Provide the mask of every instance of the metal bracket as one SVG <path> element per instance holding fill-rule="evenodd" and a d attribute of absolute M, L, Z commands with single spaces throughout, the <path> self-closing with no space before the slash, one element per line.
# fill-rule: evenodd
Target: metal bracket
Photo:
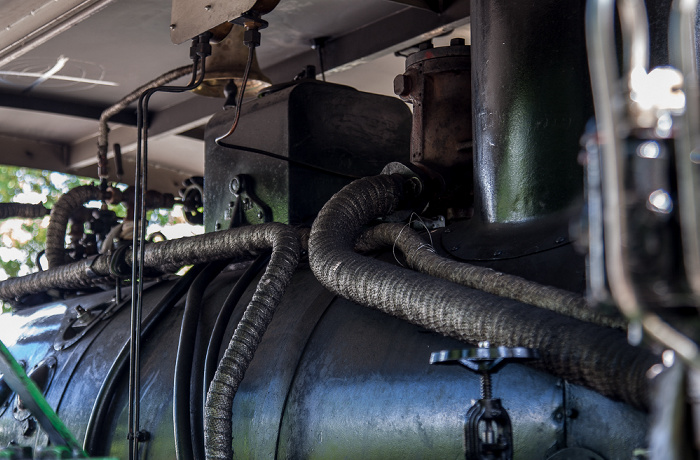
<path fill-rule="evenodd" d="M 225 219 L 230 222 L 230 228 L 234 228 L 243 225 L 247 222 L 251 224 L 258 223 L 266 223 L 272 221 L 272 212 L 269 206 L 260 200 L 254 192 L 252 185 L 253 181 L 251 177 L 244 174 L 234 176 L 230 183 L 230 190 L 236 199 L 230 203 L 229 208 L 225 214 Z M 246 219 L 246 212 L 251 211 L 257 219 L 257 222 Z"/>

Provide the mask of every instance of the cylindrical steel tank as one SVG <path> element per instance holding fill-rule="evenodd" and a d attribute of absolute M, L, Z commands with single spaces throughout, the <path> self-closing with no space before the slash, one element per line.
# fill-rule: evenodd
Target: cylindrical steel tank
<path fill-rule="evenodd" d="M 297 272 L 236 395 L 232 416 L 235 458 L 463 458 L 464 415 L 479 394 L 479 376 L 461 368 L 428 365 L 431 351 L 469 346 L 336 297 L 321 287 L 306 267 Z M 41 306 L 4 317 L 0 337 L 29 370 L 49 355 L 56 359 L 55 371 L 45 396 L 77 437 L 82 440 L 95 405 L 108 404 L 107 416 L 87 441 L 92 447 L 90 454 L 127 458 L 127 375 L 123 375 L 103 401 L 94 401 L 121 348 L 128 341 L 128 306 L 100 319 L 78 340 L 58 351 L 66 336 L 66 324 L 75 320 L 77 306 L 95 314 L 110 306 L 111 291 Z M 645 447 L 645 414 L 525 365 L 511 364 L 493 376 L 495 397 L 501 398 L 513 424 L 515 459 L 545 458 L 566 447 L 583 447 L 608 459 L 629 459 L 633 448 Z M 173 424 L 173 379 L 183 304 L 182 300 L 164 315 L 142 342 L 141 426 L 150 436 L 142 446 L 145 459 L 175 459 Z M 192 368 L 199 369 L 215 318 L 239 271 L 229 271 L 221 275 L 207 288 Z M 47 440 L 40 430 L 28 430 L 26 421 L 16 419 L 14 398 L 10 398 L 0 417 L 0 444 L 43 445 Z M 145 290 L 144 317 L 148 316 L 173 285 L 173 281 L 156 283 Z M 237 305 L 221 347 L 222 351 L 254 290 L 253 282 Z M 199 374 L 192 376 L 192 390 L 201 384 L 203 376 Z M 201 406 L 191 408 L 194 413 L 201 411 Z"/>

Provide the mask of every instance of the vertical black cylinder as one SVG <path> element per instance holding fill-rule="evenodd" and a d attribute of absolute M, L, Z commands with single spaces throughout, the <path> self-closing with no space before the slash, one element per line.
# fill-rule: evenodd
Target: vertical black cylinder
<path fill-rule="evenodd" d="M 473 104 L 475 166 L 475 216 L 485 223 L 518 223 L 549 215 L 566 208 L 583 192 L 582 171 L 577 162 L 579 139 L 592 112 L 584 33 L 584 0 L 562 2 L 558 0 L 519 1 L 505 0 L 472 0 L 471 9 Z"/>

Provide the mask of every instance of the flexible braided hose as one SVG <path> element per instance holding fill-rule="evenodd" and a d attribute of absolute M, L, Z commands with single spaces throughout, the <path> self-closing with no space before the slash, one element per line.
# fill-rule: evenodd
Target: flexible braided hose
<path fill-rule="evenodd" d="M 229 460 L 233 457 L 232 440 L 232 414 L 233 400 L 239 385 L 263 335 L 268 326 L 297 265 L 301 249 L 300 239 L 297 233 L 289 227 L 279 224 L 266 224 L 267 231 L 256 232 L 255 248 L 259 250 L 272 247 L 272 252 L 270 261 L 242 318 L 235 331 L 220 363 L 208 392 L 205 408 L 205 451 L 207 460 Z"/>
<path fill-rule="evenodd" d="M 61 196 L 52 208 L 50 218 L 46 239 L 46 255 L 50 269 L 65 264 L 65 243 L 66 231 L 69 219 L 74 211 L 90 201 L 103 199 L 100 189 L 92 185 L 83 185 L 72 189 Z"/>
<path fill-rule="evenodd" d="M 0 203 L 0 219 L 15 218 L 13 217 L 22 218 L 40 218 L 49 214 L 51 210 L 45 208 L 43 204 L 5 203 Z"/>
<path fill-rule="evenodd" d="M 144 257 L 145 267 L 164 272 L 173 273 L 183 266 L 231 258 L 246 260 L 254 259 L 259 253 L 258 246 L 261 233 L 265 234 L 278 226 L 287 227 L 282 224 L 271 223 L 234 229 L 156 243 L 146 244 Z M 10 279 L 0 282 L 0 299 L 8 301 L 17 300 L 27 295 L 40 293 L 52 289 L 80 289 L 91 286 L 97 280 L 110 275 L 111 255 L 105 254 L 94 258 L 63 265 L 44 271 Z M 129 268 L 132 264 L 132 254 L 128 250 L 124 255 L 124 262 Z"/>
<path fill-rule="evenodd" d="M 146 90 L 165 85 L 170 82 L 193 72 L 193 66 L 190 64 L 172 70 L 165 73 L 133 91 L 125 96 L 116 103 L 103 111 L 100 116 L 98 130 L 98 163 L 100 167 L 100 175 L 106 175 L 107 171 L 108 138 L 109 132 L 108 121 L 118 113 L 125 109 L 132 103 L 136 101 Z"/>
<path fill-rule="evenodd" d="M 373 307 L 436 332 L 471 343 L 487 340 L 496 345 L 529 347 L 540 350 L 541 359 L 538 364 L 550 372 L 574 383 L 585 385 L 607 396 L 625 401 L 639 408 L 647 408 L 646 370 L 657 361 L 656 357 L 644 350 L 631 347 L 621 331 L 587 323 L 552 312 L 461 286 L 356 254 L 353 249 L 363 225 L 378 217 L 388 215 L 396 209 L 403 195 L 403 178 L 395 175 L 366 178 L 353 182 L 338 193 L 324 206 L 313 225 L 309 245 L 309 257 L 312 270 L 321 283 L 331 291 L 363 305 Z"/>
<path fill-rule="evenodd" d="M 466 286 L 556 312 L 584 321 L 604 326 L 626 329 L 626 322 L 621 319 L 600 315 L 591 309 L 582 296 L 565 290 L 540 284 L 520 277 L 499 272 L 492 269 L 455 261 L 436 254 L 423 238 L 406 225 L 395 223 L 377 225 L 363 232 L 356 243 L 355 249 L 364 252 L 392 246 L 399 249 L 404 256 L 409 267 L 420 272 Z"/>

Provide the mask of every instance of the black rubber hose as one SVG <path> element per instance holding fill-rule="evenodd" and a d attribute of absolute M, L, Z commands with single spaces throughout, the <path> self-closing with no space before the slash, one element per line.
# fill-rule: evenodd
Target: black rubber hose
<path fill-rule="evenodd" d="M 103 446 L 102 440 L 98 436 L 103 428 L 112 400 L 112 396 L 126 372 L 129 361 L 130 340 L 126 341 L 109 370 L 95 400 L 87 426 L 84 444 L 84 450 L 94 456 L 106 454 L 98 450 Z M 167 314 L 181 298 L 204 267 L 203 265 L 191 267 L 187 273 L 177 280 L 148 316 L 143 320 L 142 331 L 142 338 L 146 338 L 163 316 Z"/>
<path fill-rule="evenodd" d="M 492 269 L 448 259 L 435 253 L 434 248 L 406 224 L 388 223 L 370 228 L 361 234 L 355 246 L 356 251 L 365 252 L 387 247 L 398 248 L 405 258 L 407 265 L 414 270 L 469 287 L 560 313 L 581 320 L 604 326 L 626 329 L 625 319 L 600 315 L 588 306 L 585 299 L 581 295 L 557 288 L 540 284 L 520 277 L 499 272 Z"/>
<path fill-rule="evenodd" d="M 258 346 L 289 283 L 300 258 L 301 245 L 298 233 L 289 227 L 278 224 L 275 229 L 269 225 L 252 226 L 259 229 L 267 227 L 265 231 L 256 232 L 257 242 L 256 247 L 273 249 L 270 261 L 241 320 L 238 325 L 218 367 L 209 389 L 205 407 L 205 450 L 207 460 L 228 460 L 233 457 L 232 440 L 232 415 L 233 399 Z"/>
<path fill-rule="evenodd" d="M 228 263 L 224 261 L 219 261 L 208 264 L 197 277 L 191 285 L 189 289 L 183 314 L 177 351 L 173 384 L 173 426 L 177 460 L 189 460 L 195 458 L 193 440 L 193 424 L 191 418 L 196 413 L 195 406 L 199 404 L 201 400 L 200 394 L 192 405 L 191 386 L 193 371 L 193 363 L 197 340 L 202 340 L 201 333 L 199 329 L 204 294 L 208 286 Z M 198 374 L 194 373 L 199 384 Z M 203 451 L 203 445 L 198 447 Z M 201 454 L 196 457 L 201 458 Z"/>
<path fill-rule="evenodd" d="M 74 211 L 90 201 L 102 199 L 102 194 L 99 188 L 92 185 L 83 185 L 72 189 L 60 197 L 51 210 L 51 215 L 46 238 L 46 255 L 48 262 L 49 268 L 54 268 L 65 264 L 65 242 L 67 225 L 70 218 Z"/>
<path fill-rule="evenodd" d="M 43 204 L 7 203 L 0 203 L 0 219 L 15 218 L 42 218 L 50 213 L 50 209 L 45 208 Z"/>
<path fill-rule="evenodd" d="M 218 357 L 226 330 L 233 313 L 241 298 L 250 285 L 253 280 L 266 265 L 270 257 L 269 251 L 258 256 L 245 270 L 238 279 L 223 304 L 217 317 L 209 339 L 204 362 L 204 368 L 202 386 L 202 401 L 201 408 L 204 409 L 206 402 L 206 396 L 216 371 L 219 361 Z M 201 431 L 195 426 L 193 432 L 203 432 L 203 425 L 202 423 Z M 202 409 L 201 419 L 203 424 L 203 412 Z"/>
<path fill-rule="evenodd" d="M 243 227 L 146 245 L 144 257 L 145 267 L 168 273 L 173 273 L 183 266 L 210 262 L 225 259 L 248 260 L 255 258 L 261 250 L 266 250 L 270 247 L 266 239 L 260 235 L 279 232 L 284 228 L 291 232 L 295 231 L 281 223 L 270 223 L 253 226 Z M 81 289 L 92 286 L 95 281 L 110 275 L 111 255 L 100 255 L 93 259 L 87 259 L 61 266 L 41 272 L 13 278 L 0 282 L 0 300 L 12 301 L 20 299 L 24 296 L 44 292 L 50 289 Z M 132 253 L 126 253 L 123 262 L 128 270 L 132 265 Z"/>
<path fill-rule="evenodd" d="M 428 329 L 470 343 L 488 341 L 497 346 L 522 346 L 539 350 L 541 357 L 538 366 L 573 383 L 585 385 L 607 396 L 625 401 L 639 408 L 646 409 L 648 400 L 645 372 L 659 359 L 647 351 L 630 346 L 624 333 L 618 330 L 594 325 L 552 312 L 418 273 L 357 254 L 353 249 L 364 225 L 375 219 L 393 213 L 403 197 L 404 180 L 401 176 L 389 175 L 360 179 L 345 187 L 324 206 L 313 225 L 309 243 L 309 259 L 312 270 L 321 283 L 334 293 L 366 306 L 370 306 Z"/>

